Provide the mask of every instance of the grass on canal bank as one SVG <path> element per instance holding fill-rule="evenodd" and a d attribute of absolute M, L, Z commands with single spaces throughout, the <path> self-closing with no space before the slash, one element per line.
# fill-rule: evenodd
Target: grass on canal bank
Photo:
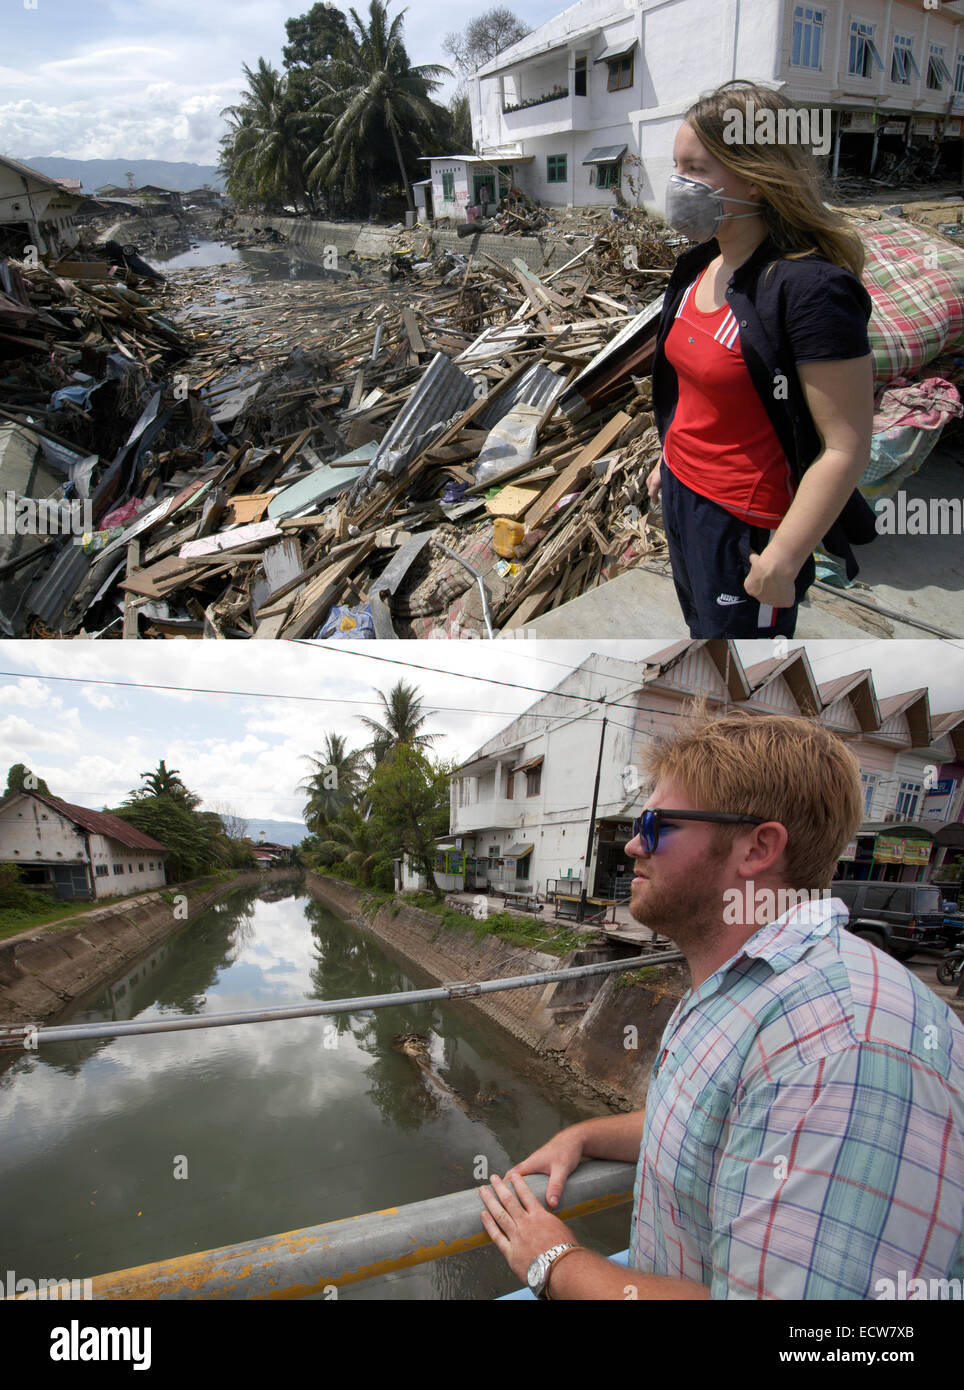
<path fill-rule="evenodd" d="M 409 905 L 430 913 L 438 919 L 443 927 L 463 930 L 471 929 L 477 937 L 495 936 L 510 945 L 533 949 L 562 958 L 571 951 L 587 944 L 585 934 L 566 928 L 555 928 L 539 918 L 502 911 L 489 913 L 485 918 L 479 919 L 462 913 L 426 893 L 389 894 L 370 889 L 365 891 L 361 906 L 365 913 L 372 915 L 385 905 L 391 907 L 395 916 L 402 905 Z M 342 879 L 329 871 L 323 874 L 358 889 L 358 884 Z"/>
<path fill-rule="evenodd" d="M 56 900 L 39 891 L 26 888 L 17 897 L 17 905 L 0 908 L 0 941 L 38 926 L 51 926 L 57 929 L 68 928 L 76 921 L 93 912 L 115 907 L 154 892 L 170 906 L 174 906 L 175 896 L 187 887 L 193 891 L 202 890 L 237 875 L 238 870 L 226 869 L 186 885 L 173 884 L 161 889 L 143 889 L 126 894 L 87 902 Z"/>

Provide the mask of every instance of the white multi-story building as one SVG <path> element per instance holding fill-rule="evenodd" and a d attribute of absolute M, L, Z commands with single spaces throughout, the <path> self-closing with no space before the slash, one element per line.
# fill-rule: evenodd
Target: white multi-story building
<path fill-rule="evenodd" d="M 614 187 L 631 203 L 660 207 L 672 165 L 672 145 L 683 114 L 700 95 L 738 77 L 777 88 L 793 105 L 811 111 L 810 134 L 831 168 L 868 172 L 886 155 L 896 155 L 910 145 L 941 143 L 940 168 L 956 177 L 960 173 L 964 106 L 964 3 L 960 0 L 829 0 L 804 4 L 783 0 L 580 0 L 479 69 L 468 81 L 475 152 L 431 161 L 432 206 L 436 216 L 464 216 L 465 203 L 491 202 L 511 182 L 545 205 L 614 205 Z M 631 154 L 641 160 L 639 168 L 626 161 Z"/>
<path fill-rule="evenodd" d="M 165 862 L 170 850 L 118 817 L 73 805 L 34 791 L 12 792 L 0 801 L 0 862 L 18 865 L 24 883 L 55 887 L 59 896 L 68 899 L 102 899 L 165 885 Z"/>
<path fill-rule="evenodd" d="M 964 850 L 961 788 L 964 769 L 964 710 L 931 716 L 926 688 L 878 700 L 870 671 L 857 671 L 818 687 L 804 649 L 746 668 L 732 642 L 687 639 L 636 663 L 594 654 L 552 691 L 501 730 L 460 767 L 451 782 L 450 832 L 439 845 L 436 878 L 442 888 L 536 894 L 585 888 L 591 896 L 613 897 L 630 884 L 631 868 L 623 853 L 634 819 L 648 794 L 640 775 L 644 748 L 655 737 L 675 731 L 691 700 L 702 695 L 715 713 L 730 709 L 816 718 L 850 744 L 865 777 L 865 823 L 841 862 L 841 874 L 914 880 L 927 876 L 949 851 Z M 949 792 L 941 805 L 924 794 L 939 783 Z M 592 812 L 597 766 L 599 778 L 594 817 Z"/>

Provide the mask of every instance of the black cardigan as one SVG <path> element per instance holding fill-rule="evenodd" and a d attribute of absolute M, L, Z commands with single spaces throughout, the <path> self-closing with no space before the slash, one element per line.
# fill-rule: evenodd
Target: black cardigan
<path fill-rule="evenodd" d="M 806 402 L 796 368 L 797 361 L 838 360 L 864 356 L 870 351 L 867 328 L 872 306 L 867 290 L 853 273 L 815 255 L 793 260 L 784 258 L 768 237 L 732 275 L 725 295 L 740 326 L 739 342 L 747 369 L 797 481 L 821 451 L 821 441 Z M 658 330 L 652 377 L 655 420 L 663 442 L 678 402 L 678 378 L 663 349 L 684 291 L 721 251 L 715 238 L 682 253 L 668 283 Z M 876 537 L 876 514 L 856 489 L 822 542 L 822 548 L 845 561 L 847 578 L 854 579 L 859 568 L 849 545 L 867 543 Z"/>

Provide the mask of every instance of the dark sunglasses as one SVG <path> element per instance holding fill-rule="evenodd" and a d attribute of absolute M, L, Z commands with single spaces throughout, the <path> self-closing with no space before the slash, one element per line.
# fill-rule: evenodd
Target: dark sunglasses
<path fill-rule="evenodd" d="M 720 823 L 737 823 L 764 824 L 766 819 L 741 814 L 693 811 L 676 811 L 659 808 L 644 811 L 641 817 L 634 820 L 632 826 L 632 839 L 641 838 L 644 847 L 649 854 L 654 853 L 658 845 L 661 826 L 664 820 L 687 820 Z"/>

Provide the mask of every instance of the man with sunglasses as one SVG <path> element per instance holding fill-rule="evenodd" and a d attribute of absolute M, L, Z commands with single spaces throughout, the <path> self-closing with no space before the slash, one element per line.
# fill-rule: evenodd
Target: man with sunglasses
<path fill-rule="evenodd" d="M 649 759 L 656 785 L 625 849 L 635 868 L 629 909 L 635 919 L 671 938 L 688 960 L 692 985 L 666 1026 L 642 1112 L 590 1120 L 564 1130 L 482 1192 L 484 1230 L 535 1297 L 558 1299 L 868 1299 L 910 1282 L 964 1277 L 961 1201 L 964 1185 L 964 1029 L 943 1003 L 899 963 L 843 929 L 847 910 L 824 895 L 840 852 L 862 819 L 860 768 L 842 742 L 815 721 L 740 715 L 708 721 L 659 744 Z M 570 1229 L 536 1199 L 523 1175 L 548 1172 L 547 1208 L 558 1206 L 568 1174 L 589 1157 L 637 1163 L 628 1269 L 581 1246 Z M 781 891 L 797 904 L 778 916 L 757 904 L 779 902 Z"/>

